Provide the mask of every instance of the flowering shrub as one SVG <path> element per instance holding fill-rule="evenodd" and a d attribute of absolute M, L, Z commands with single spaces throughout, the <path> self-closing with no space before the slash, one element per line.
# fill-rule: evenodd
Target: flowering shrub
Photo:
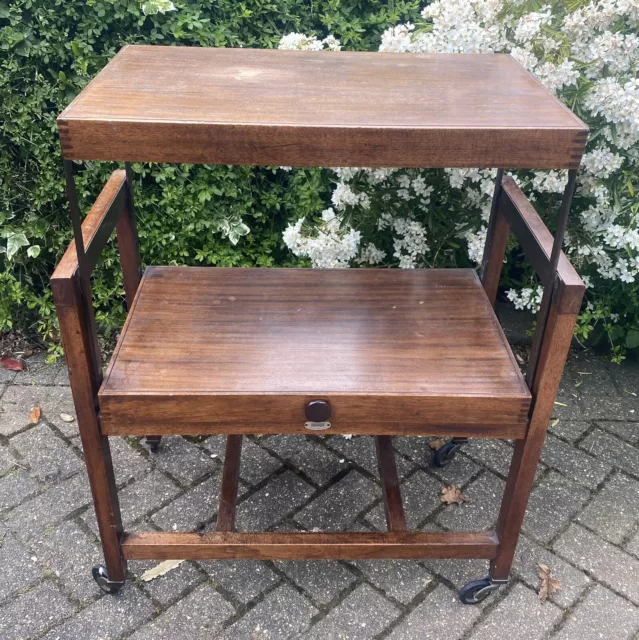
<path fill-rule="evenodd" d="M 385 30 L 378 50 L 388 52 L 509 53 L 580 116 L 592 129 L 580 174 L 564 248 L 587 284 L 587 297 L 577 330 L 578 338 L 608 338 L 615 361 L 623 358 L 626 350 L 639 348 L 639 204 L 636 193 L 639 179 L 639 0 L 556 1 L 540 6 L 537 0 L 509 2 L 501 0 L 436 0 L 423 9 L 419 24 L 404 23 Z M 309 257 L 314 266 L 394 265 L 405 268 L 477 264 L 481 260 L 496 170 L 467 169 L 422 170 L 420 169 L 335 169 L 336 184 L 332 197 L 333 207 L 316 220 L 299 220 L 284 231 L 284 241 L 295 255 Z M 567 176 L 565 171 L 521 171 L 514 176 L 552 228 Z M 519 308 L 538 309 L 542 290 L 515 244 L 510 246 L 506 296 Z M 333 49 L 339 46 L 332 37 L 322 41 L 298 33 L 282 38 L 282 47 L 322 49 L 327 40 Z"/>

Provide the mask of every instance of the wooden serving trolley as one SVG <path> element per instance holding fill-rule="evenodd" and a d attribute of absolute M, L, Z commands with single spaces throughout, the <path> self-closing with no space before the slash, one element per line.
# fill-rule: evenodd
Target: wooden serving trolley
<path fill-rule="evenodd" d="M 490 576 L 470 583 L 459 591 L 463 603 L 478 603 L 507 580 L 533 480 L 585 287 L 561 250 L 576 174 L 588 135 L 587 127 L 508 55 L 391 54 L 129 46 L 122 49 L 58 118 L 75 239 L 54 272 L 52 283 L 105 560 L 92 570 L 97 583 L 108 592 L 123 586 L 128 559 L 489 558 Z M 141 272 L 134 216 L 130 161 L 270 165 L 378 167 L 499 167 L 480 278 L 473 269 L 419 270 L 360 269 L 338 270 L 151 267 Z M 234 526 L 242 434 L 309 434 L 371 434 L 376 440 L 388 532 L 237 532 Z M 108 436 L 148 436 L 156 445 L 165 434 L 228 434 L 215 532 L 123 531 Z M 467 438 L 510 438 L 516 443 L 495 532 L 425 532 L 408 530 L 391 441 L 392 435 L 439 436 L 453 438 L 436 455 L 435 464 L 446 465 Z M 545 288 L 526 376 L 521 374 L 493 310 L 509 232 L 514 232 Z M 102 372 L 90 284 L 91 273 L 113 229 L 117 234 L 129 313 L 105 376 Z M 555 239 L 517 185 L 503 169 L 569 169 Z M 83 222 L 78 207 L 71 163 L 84 160 L 124 161 L 125 170 L 115 170 Z"/>

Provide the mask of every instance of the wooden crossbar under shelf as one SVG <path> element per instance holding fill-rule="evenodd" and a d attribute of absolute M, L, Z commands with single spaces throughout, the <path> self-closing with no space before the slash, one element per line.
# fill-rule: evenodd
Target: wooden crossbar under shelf
<path fill-rule="evenodd" d="M 398 559 L 439 558 L 479 558 L 492 559 L 496 557 L 498 549 L 498 540 L 494 532 L 401 532 L 378 533 L 358 532 L 331 533 L 231 532 L 192 533 L 172 532 L 144 532 L 132 533 L 124 532 L 121 542 L 123 557 L 129 560 L 148 559 L 321 559 L 366 559 L 375 558 Z"/>

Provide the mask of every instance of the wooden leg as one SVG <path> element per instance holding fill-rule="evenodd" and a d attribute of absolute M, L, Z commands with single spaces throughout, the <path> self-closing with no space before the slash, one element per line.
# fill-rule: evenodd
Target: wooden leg
<path fill-rule="evenodd" d="M 95 378 L 95 368 L 92 363 L 90 324 L 86 321 L 80 281 L 76 273 L 74 277 L 51 280 L 69 374 L 71 387 L 97 519 L 109 581 L 116 585 L 124 582 L 126 574 L 126 563 L 121 554 L 120 541 L 123 529 L 108 438 L 101 435 L 95 401 L 99 380 Z"/>
<path fill-rule="evenodd" d="M 552 306 L 548 318 L 545 334 L 531 391 L 534 399 L 529 428 L 525 439 L 517 441 L 499 516 L 497 527 L 497 532 L 500 543 L 498 555 L 491 564 L 491 577 L 496 580 L 505 580 L 509 574 L 535 473 L 542 449 L 571 340 L 576 319 L 576 314 L 560 314 L 556 306 Z"/>
<path fill-rule="evenodd" d="M 491 562 L 490 575 L 495 581 L 502 581 L 508 579 L 516 548 L 538 462 L 544 442 L 545 431 L 538 436 L 517 441 L 509 472 L 507 483 L 498 520 L 497 534 L 500 541 L 498 556 Z"/>
<path fill-rule="evenodd" d="M 235 514 L 239 479 L 240 464 L 243 436 L 241 435 L 228 435 L 227 438 L 225 456 L 223 470 L 219 505 L 216 529 L 218 531 L 234 531 Z"/>
<path fill-rule="evenodd" d="M 392 447 L 392 440 L 390 436 L 376 436 L 376 445 L 380 475 L 381 480 L 387 525 L 389 531 L 406 531 L 407 527 L 394 453 Z"/>

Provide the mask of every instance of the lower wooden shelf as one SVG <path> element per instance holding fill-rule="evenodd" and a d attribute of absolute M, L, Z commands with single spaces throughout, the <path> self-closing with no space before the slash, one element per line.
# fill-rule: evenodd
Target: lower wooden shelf
<path fill-rule="evenodd" d="M 345 269 L 341 270 L 150 267 L 146 271 L 99 393 L 101 431 L 108 435 L 243 433 L 308 433 L 305 407 L 314 399 L 328 403 L 332 412 L 326 433 L 441 435 L 513 438 L 525 437 L 531 395 L 474 270 L 427 270 Z"/>

